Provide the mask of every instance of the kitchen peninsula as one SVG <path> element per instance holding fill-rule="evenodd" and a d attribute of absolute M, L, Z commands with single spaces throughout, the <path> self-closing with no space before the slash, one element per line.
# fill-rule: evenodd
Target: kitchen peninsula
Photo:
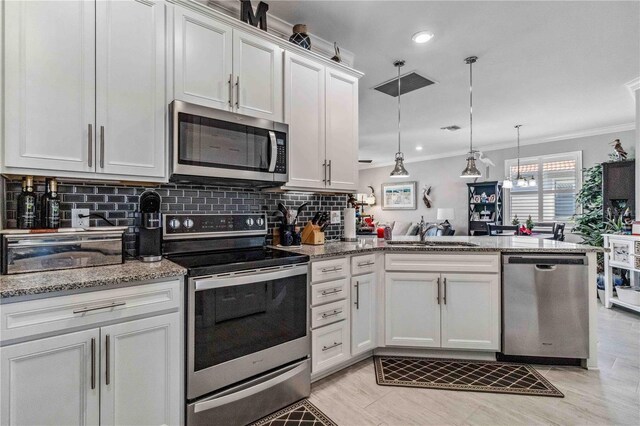
<path fill-rule="evenodd" d="M 287 250 L 307 255 L 311 258 L 312 354 L 312 378 L 316 380 L 372 355 L 400 355 L 482 359 L 495 360 L 496 355 L 504 351 L 504 332 L 502 321 L 506 310 L 505 291 L 504 262 L 507 257 L 533 257 L 538 263 L 579 262 L 587 278 L 581 286 L 583 297 L 578 300 L 577 294 L 567 290 L 567 305 L 581 305 L 585 311 L 584 323 L 576 325 L 585 330 L 585 355 L 580 364 L 587 369 L 597 369 L 596 348 L 596 288 L 587 284 L 596 280 L 596 254 L 600 248 L 564 242 L 526 237 L 486 237 L 462 236 L 427 238 L 422 243 L 416 239 L 393 241 L 363 238 L 356 242 L 332 242 L 318 246 L 304 246 Z M 549 280 L 547 273 L 555 270 L 556 266 L 531 264 L 535 271 L 530 274 Z"/>

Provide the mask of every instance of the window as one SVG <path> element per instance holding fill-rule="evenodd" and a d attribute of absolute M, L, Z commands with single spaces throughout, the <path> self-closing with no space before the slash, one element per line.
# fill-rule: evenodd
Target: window
<path fill-rule="evenodd" d="M 520 175 L 530 181 L 533 176 L 537 184 L 536 186 L 518 186 L 514 184 L 513 188 L 508 190 L 507 199 L 508 223 L 516 216 L 523 222 L 530 216 L 536 222 L 551 222 L 555 221 L 566 222 L 571 222 L 576 211 L 575 197 L 582 184 L 581 179 L 582 158 L 580 151 L 567 153 L 525 158 L 520 159 Z M 517 175 L 517 159 L 505 160 L 505 175 L 515 179 Z"/>

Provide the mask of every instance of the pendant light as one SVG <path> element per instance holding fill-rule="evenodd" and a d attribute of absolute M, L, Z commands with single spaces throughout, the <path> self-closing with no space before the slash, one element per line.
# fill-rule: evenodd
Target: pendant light
<path fill-rule="evenodd" d="M 399 60 L 394 62 L 394 66 L 398 67 L 398 150 L 395 156 L 395 166 L 391 173 L 390 172 L 390 177 L 395 178 L 402 178 L 409 177 L 409 172 L 405 169 L 404 164 L 404 155 L 401 150 L 401 104 L 400 100 L 401 94 L 401 67 L 404 66 L 405 62 L 404 60 Z"/>
<path fill-rule="evenodd" d="M 477 152 L 473 150 L 473 131 L 472 127 L 473 123 L 472 100 L 473 100 L 472 89 L 472 65 L 476 62 L 478 58 L 476 56 L 472 56 L 465 59 L 465 63 L 469 65 L 470 69 L 470 129 L 470 148 L 467 159 L 467 163 L 466 167 L 462 172 L 460 176 L 462 178 L 477 178 L 482 176 L 481 172 L 477 168 L 475 162 L 475 152 Z"/>

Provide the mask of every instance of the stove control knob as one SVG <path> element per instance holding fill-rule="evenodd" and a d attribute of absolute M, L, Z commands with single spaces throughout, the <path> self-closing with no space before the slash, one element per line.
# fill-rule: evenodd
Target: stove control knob
<path fill-rule="evenodd" d="M 178 219 L 174 218 L 169 221 L 169 227 L 174 230 L 180 229 L 181 223 Z"/>
<path fill-rule="evenodd" d="M 256 219 L 256 221 L 257 225 L 261 227 L 264 226 L 264 220 L 263 218 L 260 218 Z"/>
<path fill-rule="evenodd" d="M 186 229 L 190 229 L 194 226 L 194 222 L 192 219 L 188 218 L 184 220 L 183 224 Z"/>
<path fill-rule="evenodd" d="M 247 218 L 245 222 L 247 226 L 251 227 L 252 226 L 254 225 L 254 219 L 252 218 Z"/>

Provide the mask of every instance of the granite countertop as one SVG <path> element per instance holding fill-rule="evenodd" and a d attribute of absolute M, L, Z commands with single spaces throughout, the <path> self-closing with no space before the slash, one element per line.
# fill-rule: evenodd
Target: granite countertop
<path fill-rule="evenodd" d="M 34 295 L 45 293 L 105 286 L 128 282 L 143 281 L 182 276 L 186 274 L 186 269 L 164 258 L 161 262 L 145 263 L 135 260 L 129 260 L 122 264 L 83 268 L 21 274 L 9 275 L 0 275 L 0 299 L 18 296 Z"/>
<path fill-rule="evenodd" d="M 451 237 L 429 237 L 425 241 L 469 243 L 478 245 L 473 247 L 465 246 L 413 246 L 389 244 L 383 240 L 375 238 L 359 238 L 357 242 L 329 242 L 320 246 L 305 245 L 295 248 L 287 248 L 278 246 L 277 249 L 290 251 L 307 255 L 313 259 L 378 251 L 393 252 L 397 251 L 402 252 L 412 251 L 427 252 L 507 252 L 574 253 L 603 252 L 603 248 L 572 243 L 521 236 L 453 236 Z M 398 241 L 416 241 L 417 237 L 408 237 Z"/>

